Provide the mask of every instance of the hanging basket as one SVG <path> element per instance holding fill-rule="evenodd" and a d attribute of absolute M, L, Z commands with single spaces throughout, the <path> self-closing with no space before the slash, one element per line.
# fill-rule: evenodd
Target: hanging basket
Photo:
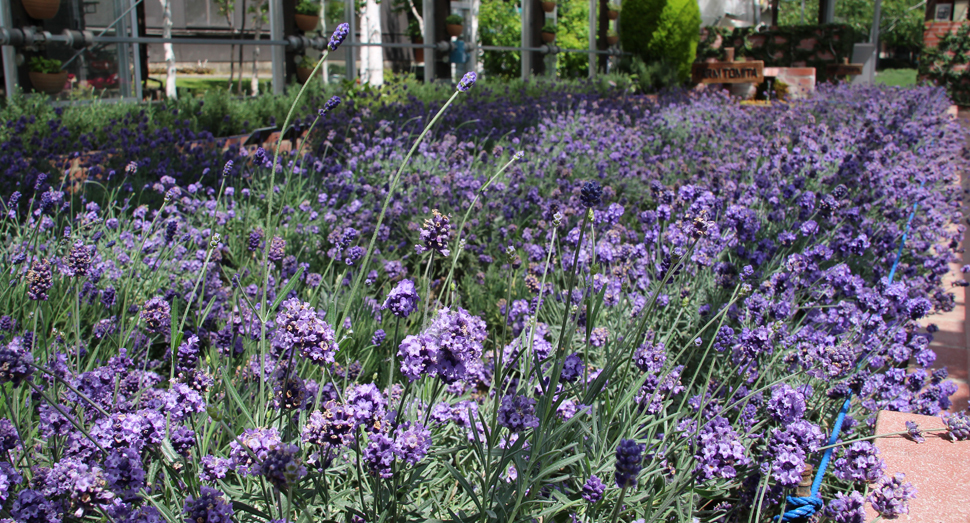
<path fill-rule="evenodd" d="M 35 90 L 51 95 L 56 95 L 62 91 L 68 79 L 68 71 L 63 71 L 56 73 L 43 73 L 30 71 L 29 76 L 30 82 Z"/>
<path fill-rule="evenodd" d="M 312 73 L 313 69 L 309 68 L 297 67 L 296 70 L 297 77 L 300 83 L 305 83 L 310 77 Z"/>
<path fill-rule="evenodd" d="M 556 37 L 556 34 L 554 33 L 545 32 L 541 32 L 541 37 L 543 42 L 547 43 L 551 43 L 555 41 Z"/>
<path fill-rule="evenodd" d="M 319 16 L 300 14 L 295 14 L 295 20 L 296 24 L 299 29 L 305 32 L 310 32 L 316 30 L 319 24 L 320 18 Z"/>
<path fill-rule="evenodd" d="M 446 31 L 449 36 L 454 37 L 460 37 L 463 32 L 463 25 L 459 24 L 446 24 Z"/>
<path fill-rule="evenodd" d="M 415 63 L 424 63 L 424 56 L 425 48 L 413 48 L 414 58 Z M 414 38 L 411 43 L 418 44 L 423 44 L 424 42 L 423 38 Z"/>
<path fill-rule="evenodd" d="M 51 19 L 57 14 L 60 4 L 60 0 L 22 0 L 23 7 L 31 18 L 38 19 Z"/>
<path fill-rule="evenodd" d="M 547 13 L 551 13 L 552 12 L 556 9 L 557 3 L 558 2 L 552 1 L 542 1 L 541 3 L 543 11 Z"/>
<path fill-rule="evenodd" d="M 619 15 L 619 11 L 611 10 L 607 10 L 607 15 L 609 20 L 615 20 L 617 19 Z"/>

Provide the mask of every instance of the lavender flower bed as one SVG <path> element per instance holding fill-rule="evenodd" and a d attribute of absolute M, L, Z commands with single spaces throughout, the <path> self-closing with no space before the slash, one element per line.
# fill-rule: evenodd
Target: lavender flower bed
<path fill-rule="evenodd" d="M 903 477 L 889 477 L 869 437 L 879 408 L 940 415 L 956 388 L 933 365 L 931 312 L 954 306 L 944 276 L 962 230 L 957 166 L 965 135 L 943 115 L 948 102 L 942 91 L 826 88 L 805 104 L 747 111 L 719 96 L 686 97 L 558 100 L 553 96 L 529 110 L 540 123 L 531 127 L 495 106 L 467 104 L 464 83 L 436 133 L 415 148 L 417 104 L 388 107 L 397 120 L 336 109 L 319 116 L 311 149 L 279 159 L 264 151 L 214 150 L 170 162 L 204 161 L 222 176 L 203 176 L 201 165 L 177 174 L 145 170 L 136 162 L 104 185 L 73 199 L 41 174 L 30 197 L 11 196 L 4 219 L 2 316 L 0 514 L 20 523 L 90 520 L 178 523 L 353 521 L 765 521 L 780 513 L 808 465 L 817 465 L 836 412 L 849 394 L 856 396 L 822 489 L 825 518 L 858 522 L 866 503 L 893 517 L 914 493 Z M 919 204 L 893 283 L 887 280 L 910 210 Z M 949 418 L 958 432 L 967 426 L 965 414 Z M 457 120 L 479 113 L 489 124 Z M 130 193 L 139 177 L 150 182 Z"/>

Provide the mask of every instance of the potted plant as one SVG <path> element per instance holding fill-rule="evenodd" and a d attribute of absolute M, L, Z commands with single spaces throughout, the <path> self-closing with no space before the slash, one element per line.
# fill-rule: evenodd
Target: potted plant
<path fill-rule="evenodd" d="M 317 62 L 306 55 L 304 55 L 297 64 L 296 69 L 297 77 L 300 83 L 305 83 L 309 78 Z"/>
<path fill-rule="evenodd" d="M 551 43 L 555 41 L 556 37 L 556 26 L 552 24 L 547 24 L 542 27 L 541 32 L 541 37 L 544 43 Z"/>
<path fill-rule="evenodd" d="M 318 1 L 314 0 L 300 0 L 295 9 L 295 21 L 298 28 L 305 32 L 313 31 L 317 29 L 320 19 L 319 15 L 320 9 L 320 5 Z"/>
<path fill-rule="evenodd" d="M 413 44 L 424 44 L 420 25 L 417 20 L 413 20 L 409 24 L 406 32 Z M 420 63 L 424 62 L 424 48 L 413 48 L 414 58 L 415 62 Z"/>
<path fill-rule="evenodd" d="M 60 4 L 60 0 L 22 0 L 23 7 L 31 18 L 38 19 L 51 19 L 57 14 Z"/>
<path fill-rule="evenodd" d="M 607 4 L 607 15 L 610 20 L 615 20 L 618 18 L 621 8 L 620 4 L 611 2 Z"/>
<path fill-rule="evenodd" d="M 51 95 L 55 95 L 59 93 L 63 90 L 68 79 L 68 72 L 61 70 L 62 61 L 54 59 L 48 59 L 38 56 L 36 56 L 30 59 L 29 66 L 29 78 L 35 90 Z"/>
<path fill-rule="evenodd" d="M 463 32 L 463 18 L 459 15 L 452 14 L 448 16 L 445 20 L 447 33 L 452 37 L 460 37 Z"/>
<path fill-rule="evenodd" d="M 557 4 L 556 0 L 542 0 L 541 5 L 544 12 L 549 13 L 553 12 L 556 8 Z"/>
<path fill-rule="evenodd" d="M 611 28 L 607 33 L 607 42 L 609 46 L 616 45 L 619 41 L 619 37 L 616 31 Z"/>

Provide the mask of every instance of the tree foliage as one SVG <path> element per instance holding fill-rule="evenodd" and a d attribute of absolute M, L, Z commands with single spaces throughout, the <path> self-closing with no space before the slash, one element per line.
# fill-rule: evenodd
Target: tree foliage
<path fill-rule="evenodd" d="M 899 47 L 919 50 L 922 46 L 923 26 L 925 3 L 918 0 L 883 0 L 881 9 L 880 32 L 880 39 L 890 47 Z M 849 24 L 860 34 L 868 35 L 871 29 L 874 13 L 874 0 L 837 0 L 835 6 L 835 22 Z M 798 25 L 802 23 L 801 0 L 780 0 L 779 13 L 779 26 Z M 818 14 L 818 0 L 804 0 L 805 10 L 804 23 L 813 24 L 817 22 Z"/>

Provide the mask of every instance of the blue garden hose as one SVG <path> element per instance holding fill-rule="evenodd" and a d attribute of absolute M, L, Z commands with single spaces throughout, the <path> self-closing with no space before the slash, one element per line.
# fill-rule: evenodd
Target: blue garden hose
<path fill-rule="evenodd" d="M 807 519 L 819 511 L 823 505 L 823 501 L 818 495 L 822 481 L 835 448 L 834 446 L 837 441 L 846 416 L 851 404 L 852 395 L 851 390 L 836 418 L 833 430 L 828 442 L 828 446 L 823 455 L 817 472 L 811 488 L 810 495 L 806 497 L 799 497 L 787 496 L 786 505 L 792 507 L 779 517 L 781 522 L 793 521 Z M 915 202 L 909 216 L 897 250 L 896 256 L 887 280 L 887 287 L 892 283 L 902 255 L 906 239 L 919 204 Z M 920 183 L 920 188 L 924 188 L 925 180 Z"/>

